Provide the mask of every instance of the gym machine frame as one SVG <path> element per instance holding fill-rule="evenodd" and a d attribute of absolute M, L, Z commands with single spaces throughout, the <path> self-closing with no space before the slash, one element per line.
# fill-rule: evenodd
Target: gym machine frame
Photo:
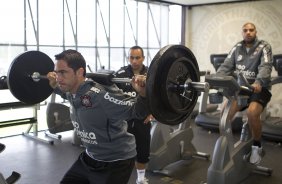
<path fill-rule="evenodd" d="M 26 131 L 22 133 L 25 136 L 31 138 L 47 143 L 51 144 L 55 143 L 51 140 L 48 140 L 42 139 L 38 137 L 38 111 L 40 107 L 40 104 L 26 104 L 22 102 L 13 102 L 9 103 L 4 103 L 0 104 L 0 110 L 18 109 L 21 108 L 31 108 L 33 112 L 33 116 L 31 117 L 19 119 L 14 119 L 3 121 L 0 122 L 0 128 L 2 127 L 15 126 L 20 125 L 29 124 L 29 126 Z M 33 136 L 30 132 L 33 127 Z"/>
<path fill-rule="evenodd" d="M 243 124 L 240 140 L 234 143 L 231 125 L 229 118 L 229 111 L 231 107 L 232 103 L 235 99 L 240 101 L 240 97 L 243 97 L 243 101 L 247 99 L 246 96 L 250 96 L 253 92 L 252 86 L 247 82 L 242 73 L 238 73 L 238 78 L 243 82 L 244 86 L 240 86 L 235 79 L 231 76 L 222 76 L 214 75 L 206 76 L 206 81 L 210 84 L 211 88 L 218 89 L 222 94 L 228 98 L 227 104 L 221 116 L 220 123 L 220 136 L 217 140 L 214 148 L 212 162 L 208 169 L 207 180 L 207 184 L 237 184 L 241 182 L 247 178 L 252 172 L 269 176 L 272 174 L 272 169 L 252 164 L 249 161 L 251 150 L 252 142 L 251 135 L 247 121 Z"/>

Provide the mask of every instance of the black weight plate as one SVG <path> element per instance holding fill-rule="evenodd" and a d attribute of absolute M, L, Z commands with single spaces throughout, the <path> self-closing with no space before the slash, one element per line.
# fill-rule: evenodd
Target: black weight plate
<path fill-rule="evenodd" d="M 166 85 L 163 85 L 161 90 L 165 90 L 167 92 L 163 94 L 165 95 L 163 99 L 167 104 L 174 112 L 182 114 L 186 114 L 191 110 L 191 106 L 195 106 L 195 100 L 197 101 L 198 96 L 198 92 L 193 88 L 191 88 L 187 91 L 183 90 L 185 89 L 176 86 L 184 85 L 187 79 L 189 79 L 189 81 L 193 81 L 195 82 L 199 80 L 197 77 L 198 77 L 197 67 L 195 65 L 193 61 L 188 58 L 184 57 L 183 57 L 174 61 L 170 67 L 168 72 L 167 75 Z M 174 86 L 174 88 L 171 87 Z"/>
<path fill-rule="evenodd" d="M 147 76 L 146 87 L 146 91 L 150 109 L 153 115 L 159 122 L 170 125 L 175 125 L 181 123 L 186 120 L 193 110 L 196 104 L 198 97 L 198 92 L 195 90 L 191 90 L 189 94 L 185 94 L 184 97 L 181 96 L 184 90 L 172 91 L 168 88 L 173 84 L 177 84 L 180 85 L 184 84 L 187 79 L 189 79 L 194 82 L 198 82 L 200 78 L 199 69 L 198 64 L 195 57 L 191 51 L 187 47 L 180 45 L 169 45 L 162 48 L 156 55 L 150 65 Z"/>
<path fill-rule="evenodd" d="M 36 104 L 41 102 L 50 96 L 53 91 L 49 84 L 49 81 L 46 79 L 42 79 L 36 83 L 30 76 L 35 72 L 37 72 L 41 75 L 47 75 L 49 72 L 54 70 L 54 64 L 51 58 L 47 55 L 39 51 L 28 51 L 19 55 L 14 59 L 9 68 L 7 78 L 7 83 L 10 90 L 14 97 L 15 97 L 20 101 L 31 105 Z"/>

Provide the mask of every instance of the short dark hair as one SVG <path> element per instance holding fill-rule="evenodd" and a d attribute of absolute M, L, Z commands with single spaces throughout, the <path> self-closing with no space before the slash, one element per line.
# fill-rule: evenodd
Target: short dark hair
<path fill-rule="evenodd" d="M 132 50 L 140 49 L 143 57 L 144 57 L 144 52 L 142 47 L 138 46 L 134 46 L 129 49 Z"/>
<path fill-rule="evenodd" d="M 86 74 L 86 62 L 84 58 L 81 54 L 81 53 L 75 50 L 69 49 L 55 55 L 55 59 L 58 60 L 64 60 L 70 68 L 71 68 L 75 71 L 76 71 L 80 68 L 83 68 L 84 70 L 84 77 Z"/>
<path fill-rule="evenodd" d="M 256 27 L 254 23 L 248 22 L 246 23 L 242 26 L 243 29 L 246 25 L 250 24 L 249 25 L 253 26 L 256 31 Z"/>

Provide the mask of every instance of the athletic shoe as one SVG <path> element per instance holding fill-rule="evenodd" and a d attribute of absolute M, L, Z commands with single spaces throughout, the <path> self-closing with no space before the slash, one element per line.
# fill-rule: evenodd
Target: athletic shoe
<path fill-rule="evenodd" d="M 140 181 L 136 180 L 136 184 L 149 184 L 149 180 L 146 178 L 145 177 L 143 181 Z"/>
<path fill-rule="evenodd" d="M 259 164 L 262 158 L 262 154 L 263 150 L 262 152 L 262 147 L 254 146 L 252 146 L 252 150 L 250 158 L 250 163 L 257 165 Z"/>

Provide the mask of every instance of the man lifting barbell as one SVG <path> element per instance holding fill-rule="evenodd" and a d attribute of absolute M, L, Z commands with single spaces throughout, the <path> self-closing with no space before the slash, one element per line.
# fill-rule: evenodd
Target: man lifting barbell
<path fill-rule="evenodd" d="M 203 82 L 199 82 L 200 78 L 200 74 L 197 61 L 190 49 L 182 45 L 167 45 L 159 50 L 151 62 L 149 68 L 146 79 L 146 92 L 148 107 L 152 115 L 158 122 L 170 125 L 176 125 L 185 121 L 192 112 L 198 100 L 199 92 L 208 90 L 209 87 L 207 83 Z M 17 56 L 10 65 L 7 76 L 7 84 L 9 89 L 13 96 L 25 104 L 30 105 L 38 104 L 49 97 L 53 93 L 54 89 L 50 86 L 46 76 L 49 72 L 54 70 L 54 64 L 51 58 L 47 55 L 39 51 L 27 51 Z M 113 85 L 115 83 L 132 83 L 131 79 L 127 78 L 115 78 L 112 74 L 102 73 L 87 73 L 85 78 L 90 78 L 97 82 L 107 86 Z M 59 75 L 66 75 L 63 70 Z"/>
<path fill-rule="evenodd" d="M 61 182 L 66 184 L 75 183 L 79 184 L 88 183 L 99 183 L 107 184 L 114 183 L 127 184 L 133 168 L 136 154 L 135 147 L 135 143 L 133 135 L 127 133 L 126 122 L 125 120 L 133 118 L 144 118 L 150 113 L 143 109 L 147 109 L 145 101 L 145 76 L 137 76 L 130 82 L 139 94 L 137 101 L 129 100 L 124 99 L 123 93 L 114 85 L 110 86 L 111 90 L 105 90 L 105 88 L 92 80 L 86 80 L 86 64 L 82 55 L 78 52 L 74 50 L 67 50 L 55 56 L 56 61 L 54 72 L 49 72 L 47 76 L 56 93 L 69 100 L 70 104 L 72 122 L 82 142 L 86 149 L 79 157 L 63 178 Z"/>
<path fill-rule="evenodd" d="M 67 50 L 55 56 L 57 62 L 54 69 L 54 63 L 47 55 L 39 51 L 28 51 L 16 57 L 10 66 L 7 77 L 7 83 L 10 90 L 13 95 L 22 102 L 30 105 L 39 103 L 48 97 L 54 92 L 69 100 L 70 104 L 71 117 L 74 127 L 86 148 L 86 151 L 81 154 L 77 160 L 62 179 L 61 183 L 88 183 L 89 180 L 101 183 L 127 183 L 134 165 L 134 158 L 136 155 L 134 138 L 132 134 L 128 134 L 125 120 L 133 118 L 144 118 L 150 113 L 155 117 L 158 122 L 170 125 L 175 125 L 181 123 L 186 120 L 193 110 L 196 104 L 200 91 L 204 91 L 209 89 L 208 83 L 198 82 L 200 78 L 198 64 L 194 55 L 187 47 L 180 45 L 169 45 L 162 48 L 155 56 L 150 65 L 146 78 L 143 76 L 138 76 L 132 79 L 122 78 L 115 78 L 111 75 L 99 74 L 86 74 L 86 64 L 82 55 L 78 52 L 74 50 Z M 122 91 L 116 87 L 115 83 L 130 81 L 133 86 L 139 94 L 139 98 L 129 100 L 124 98 Z M 105 86 L 97 83 L 99 79 Z M 87 80 L 88 77 L 94 80 Z"/>

